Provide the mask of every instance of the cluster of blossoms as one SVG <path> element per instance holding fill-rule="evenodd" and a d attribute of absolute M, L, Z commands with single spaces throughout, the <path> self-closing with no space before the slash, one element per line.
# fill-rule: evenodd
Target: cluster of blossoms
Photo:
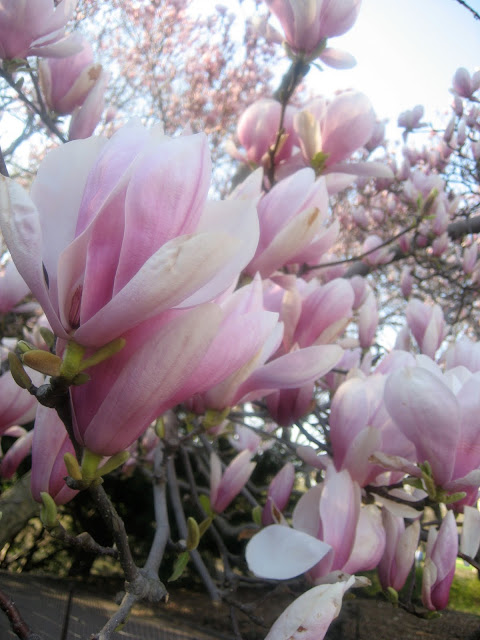
<path fill-rule="evenodd" d="M 465 147 L 478 162 L 478 107 L 464 113 L 463 100 L 476 100 L 480 77 L 459 69 L 454 79 L 455 116 L 444 137 L 444 146 L 428 157 L 406 149 L 404 166 L 369 161 L 369 155 L 382 144 L 384 131 L 367 96 L 348 89 L 329 100 L 319 96 L 298 109 L 268 98 L 255 103 L 240 118 L 236 134 L 245 151 L 231 153 L 255 170 L 223 201 L 208 199 L 212 164 L 205 134 L 166 136 L 162 127 L 147 128 L 134 120 L 107 138 L 91 136 L 101 114 L 108 75 L 94 61 L 91 47 L 83 38 L 63 36 L 75 2 L 43 0 L 41 19 L 25 0 L 22 29 L 11 2 L 0 7 L 0 51 L 5 62 L 40 54 L 39 74 L 45 104 L 58 115 L 72 114 L 68 142 L 46 155 L 28 194 L 16 181 L 0 176 L 0 227 L 10 257 L 0 276 L 0 312 L 8 313 L 30 292 L 45 314 L 17 347 L 23 358 L 4 365 L 11 342 L 2 347 L 0 433 L 17 439 L 2 460 L 1 473 L 8 478 L 32 449 L 32 494 L 40 502 L 46 493 L 59 505 L 73 499 L 78 489 L 66 476 L 89 484 L 102 469 L 139 464 L 138 440 L 148 464 L 165 435 L 153 423 L 176 409 L 194 416 L 211 441 L 221 437 L 229 411 L 247 405 L 263 409 L 264 427 L 239 426 L 231 443 L 238 452 L 224 469 L 216 452 L 210 454 L 209 522 L 224 512 L 247 484 L 270 436 L 296 428 L 316 436 L 296 447 L 296 456 L 317 479 L 288 512 L 297 472 L 288 461 L 270 482 L 246 557 L 250 570 L 259 577 L 282 580 L 304 575 L 312 588 L 292 604 L 273 626 L 266 640 L 291 640 L 302 628 L 304 640 L 320 640 L 338 611 L 345 590 L 366 583 L 358 574 L 377 568 L 382 588 L 400 590 L 408 578 L 420 540 L 424 507 L 433 505 L 442 516 L 426 533 L 422 597 L 424 606 L 431 610 L 446 608 L 458 550 L 473 560 L 479 548 L 477 500 L 480 483 L 480 356 L 477 343 L 462 341 L 444 353 L 440 351 L 449 330 L 441 308 L 413 297 L 405 308 L 406 323 L 390 353 L 374 359 L 379 320 L 376 292 L 361 274 L 347 273 L 348 265 L 331 265 L 345 221 L 362 232 L 385 221 L 388 212 L 403 220 L 398 247 L 387 246 L 377 233 L 364 238 L 362 266 L 373 268 L 424 247 L 435 259 L 447 252 L 460 203 L 436 171 L 454 150 Z M 351 57 L 327 47 L 327 38 L 341 35 L 354 25 L 361 2 L 270 0 L 266 2 L 283 27 L 288 50 L 299 65 L 318 58 L 335 66 L 347 66 Z M 28 391 L 43 389 L 67 392 L 72 424 L 67 424 L 55 403 L 37 405 Z M 355 181 L 361 192 L 354 210 L 335 217 L 329 203 Z M 465 277 L 478 282 L 477 242 L 473 235 L 458 254 Z M 418 106 L 398 119 L 407 134 L 422 126 L 423 110 Z M 414 288 L 414 268 L 408 265 L 402 274 L 401 291 L 409 298 Z M 460 544 L 455 517 L 464 514 Z M 55 337 L 48 346 L 40 339 L 51 331 Z M 404 222 L 407 216 L 416 218 L 411 230 Z M 22 428 L 35 418 L 33 430 Z"/>

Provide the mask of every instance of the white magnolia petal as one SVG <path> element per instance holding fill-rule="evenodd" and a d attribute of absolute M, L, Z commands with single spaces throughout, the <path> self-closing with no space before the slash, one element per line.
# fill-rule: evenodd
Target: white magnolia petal
<path fill-rule="evenodd" d="M 246 547 L 246 558 L 249 568 L 258 576 L 269 579 L 289 579 L 306 572 L 321 560 L 332 549 L 329 545 L 303 532 L 280 525 L 272 525 L 265 528 L 252 538 Z"/>

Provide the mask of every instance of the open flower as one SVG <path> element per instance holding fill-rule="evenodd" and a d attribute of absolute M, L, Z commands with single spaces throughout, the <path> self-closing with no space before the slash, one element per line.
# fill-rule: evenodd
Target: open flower
<path fill-rule="evenodd" d="M 99 455 L 112 455 L 128 447 L 159 414 L 232 372 L 219 365 L 210 378 L 192 375 L 218 332 L 222 316 L 220 306 L 208 302 L 230 287 L 253 255 L 258 239 L 258 221 L 253 201 L 206 202 L 211 173 L 206 137 L 201 135 L 169 139 L 158 129 L 148 130 L 135 123 L 118 131 L 109 141 L 97 137 L 69 143 L 51 153 L 42 164 L 29 196 L 14 182 L 4 178 L 1 183 L 0 220 L 4 237 L 16 266 L 42 306 L 56 336 L 60 356 L 67 340 L 84 347 L 87 355 L 118 337 L 125 338 L 126 346 L 119 354 L 89 369 L 90 381 L 72 389 L 73 425 L 78 443 Z"/>
<path fill-rule="evenodd" d="M 326 38 L 342 35 L 350 29 L 357 19 L 361 4 L 361 0 L 344 0 L 340 2 L 333 0 L 309 0 L 305 1 L 293 0 L 266 0 L 266 4 L 279 20 L 284 31 L 287 43 L 294 53 L 312 55 L 323 45 Z"/>
<path fill-rule="evenodd" d="M 3 0 L 0 6 L 0 59 L 26 58 L 28 56 L 40 56 L 61 57 L 70 55 L 80 49 L 79 42 L 76 36 L 65 36 L 63 29 L 72 16 L 76 5 L 76 0 L 66 0 L 56 3 L 52 0 Z"/>
<path fill-rule="evenodd" d="M 118 131 L 110 140 L 95 138 L 69 143 L 51 152 L 42 164 L 31 189 L 31 199 L 14 181 L 3 179 L 1 188 L 0 223 L 4 237 L 16 266 L 43 308 L 53 330 L 59 338 L 72 339 L 82 345 L 100 347 L 149 318 L 174 307 L 189 307 L 210 300 L 229 287 L 253 255 L 258 240 L 258 223 L 253 203 L 232 200 L 221 203 L 206 203 L 210 180 L 210 162 L 206 139 L 203 134 L 170 139 L 158 129 L 148 130 L 136 123 Z"/>

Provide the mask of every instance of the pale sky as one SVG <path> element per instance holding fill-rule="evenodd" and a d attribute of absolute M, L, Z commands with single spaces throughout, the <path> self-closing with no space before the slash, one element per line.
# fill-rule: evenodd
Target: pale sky
<path fill-rule="evenodd" d="M 329 96 L 336 90 L 351 87 L 364 92 L 369 96 L 379 118 L 389 118 L 395 127 L 389 126 L 390 133 L 395 128 L 398 113 L 423 103 L 426 113 L 425 120 L 438 121 L 438 116 L 448 108 L 452 97 L 448 90 L 455 70 L 462 65 L 471 72 L 480 66 L 480 21 L 474 19 L 473 15 L 455 0 L 363 0 L 359 18 L 353 28 L 343 36 L 330 39 L 329 45 L 349 51 L 358 60 L 355 69 L 339 71 L 324 67 L 324 72 L 312 70 L 309 75 L 309 83 L 317 93 Z M 212 7 L 219 2 L 231 8 L 243 16 L 252 15 L 252 4 L 247 0 L 239 9 L 235 0 L 200 0 L 203 8 L 210 2 Z M 468 0 L 469 5 L 480 14 L 480 0 Z M 278 57 L 282 57 L 281 48 Z"/>
<path fill-rule="evenodd" d="M 471 72 L 480 66 L 480 21 L 474 19 L 471 13 L 454 0 L 363 0 L 358 21 L 350 31 L 341 37 L 331 40 L 331 45 L 345 49 L 356 57 L 357 65 L 354 69 L 343 71 L 326 70 L 322 73 L 316 73 L 315 81 L 320 91 L 330 92 L 337 87 L 353 87 L 369 95 L 379 116 L 396 118 L 397 114 L 418 104 L 424 104 L 427 116 L 435 117 L 435 112 L 443 111 L 451 102 L 451 95 L 448 90 L 455 70 L 462 65 Z M 480 13 L 480 0 L 470 0 L 469 5 Z"/>

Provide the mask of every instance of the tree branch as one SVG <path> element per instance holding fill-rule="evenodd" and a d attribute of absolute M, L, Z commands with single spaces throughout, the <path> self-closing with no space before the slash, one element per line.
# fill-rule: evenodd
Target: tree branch
<path fill-rule="evenodd" d="M 20 640 L 42 640 L 42 638 L 37 634 L 31 631 L 30 627 L 26 624 L 11 597 L 2 591 L 0 589 L 0 608 L 6 615 L 10 622 L 12 630 Z"/>
<path fill-rule="evenodd" d="M 465 8 L 472 13 L 473 17 L 477 20 L 480 20 L 480 14 L 466 3 L 464 0 L 456 0 L 457 2 Z"/>
<path fill-rule="evenodd" d="M 474 217 L 456 221 L 449 224 L 447 228 L 448 237 L 452 240 L 457 240 L 471 233 L 480 233 L 480 215 Z M 375 267 L 359 261 L 347 270 L 343 277 L 350 278 L 356 275 L 367 276 Z M 390 262 L 383 266 L 390 264 L 408 256 L 398 246 L 393 248 L 394 255 Z"/>

